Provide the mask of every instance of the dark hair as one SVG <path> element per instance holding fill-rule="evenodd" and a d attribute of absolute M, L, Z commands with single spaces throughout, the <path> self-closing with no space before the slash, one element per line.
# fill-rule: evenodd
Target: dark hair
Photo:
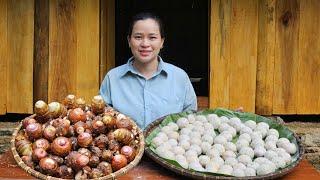
<path fill-rule="evenodd" d="M 152 19 L 156 21 L 158 23 L 160 32 L 161 38 L 164 38 L 164 29 L 163 24 L 160 18 L 156 15 L 152 13 L 148 12 L 142 12 L 140 13 L 139 13 L 133 16 L 130 22 L 129 27 L 128 34 L 129 38 L 131 36 L 133 27 L 136 22 L 140 20 Z"/>

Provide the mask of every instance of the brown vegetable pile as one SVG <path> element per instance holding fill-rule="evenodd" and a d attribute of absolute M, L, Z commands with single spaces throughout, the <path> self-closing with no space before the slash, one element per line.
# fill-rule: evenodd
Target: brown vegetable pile
<path fill-rule="evenodd" d="M 106 106 L 101 96 L 95 96 L 92 100 L 90 105 L 87 106 L 83 98 L 77 98 L 73 95 L 68 95 L 62 103 L 52 102 L 48 104 L 41 100 L 35 102 L 35 114 L 24 119 L 23 126 L 17 135 L 15 141 L 16 148 L 24 163 L 35 170 L 47 175 L 68 179 L 83 179 L 103 177 L 124 167 L 135 158 L 136 153 L 138 150 L 138 138 L 136 126 L 133 125 L 131 120 L 126 116 L 116 111 L 112 108 Z"/>

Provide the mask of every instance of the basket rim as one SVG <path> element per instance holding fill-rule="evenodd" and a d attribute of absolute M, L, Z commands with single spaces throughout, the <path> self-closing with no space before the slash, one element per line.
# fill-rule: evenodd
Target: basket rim
<path fill-rule="evenodd" d="M 136 154 L 135 159 L 125 166 L 117 171 L 105 176 L 98 178 L 93 179 L 95 180 L 99 180 L 116 179 L 116 178 L 125 174 L 134 167 L 137 166 L 140 161 L 141 160 L 144 153 L 145 145 L 145 140 L 143 132 L 131 118 L 127 118 L 133 123 L 133 129 L 134 127 L 137 131 L 137 135 L 139 136 L 139 146 L 137 156 Z M 46 180 L 65 180 L 67 179 L 59 178 L 43 174 L 33 169 L 25 164 L 22 160 L 16 149 L 15 144 L 15 139 L 22 126 L 22 120 L 14 130 L 11 140 L 11 151 L 16 162 L 21 168 L 29 174 L 38 178 Z M 33 114 L 28 117 L 36 116 Z"/>
<path fill-rule="evenodd" d="M 153 160 L 162 166 L 181 175 L 193 178 L 200 179 L 224 179 L 229 180 L 234 179 L 241 180 L 248 179 L 252 180 L 261 179 L 275 179 L 283 176 L 291 172 L 301 161 L 305 150 L 303 146 L 302 145 L 302 141 L 296 133 L 290 130 L 293 134 L 293 135 L 297 142 L 299 154 L 298 159 L 285 168 L 272 173 L 266 174 L 267 175 L 247 176 L 243 177 L 225 176 L 221 175 L 221 176 L 212 175 L 186 169 L 171 164 L 165 160 L 160 157 L 155 153 L 146 145 L 145 148 L 145 154 Z M 168 115 L 166 115 L 154 121 L 144 130 L 144 135 L 146 139 L 150 133 L 156 128 L 159 126 L 159 125 Z M 181 113 L 173 113 L 175 114 L 170 114 L 170 115 L 179 114 Z M 274 120 L 270 119 L 270 120 L 275 122 Z"/>

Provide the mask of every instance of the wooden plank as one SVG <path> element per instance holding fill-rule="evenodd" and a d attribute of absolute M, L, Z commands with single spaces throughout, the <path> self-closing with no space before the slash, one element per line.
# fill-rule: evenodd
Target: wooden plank
<path fill-rule="evenodd" d="M 273 84 L 274 74 L 274 65 L 275 49 L 274 45 L 275 41 L 275 0 L 259 0 L 259 11 L 258 30 L 259 28 L 258 37 L 258 55 L 257 63 L 256 96 L 255 108 L 257 114 L 268 115 L 272 115 L 273 105 L 273 88 L 274 82 Z"/>
<path fill-rule="evenodd" d="M 319 79 L 320 75 L 320 36 L 319 38 L 320 30 L 320 12 L 319 14 L 320 6 L 320 1 L 316 0 L 304 0 L 300 2 L 300 16 L 299 39 L 299 55 L 298 76 L 298 80 L 295 82 L 299 84 L 298 85 L 296 93 L 298 93 L 297 112 L 299 114 L 320 114 L 320 83 Z"/>
<path fill-rule="evenodd" d="M 249 112 L 255 112 L 256 73 L 257 57 L 258 24 L 258 1 L 254 0 L 233 0 L 232 3 L 231 28 L 230 27 L 231 41 L 231 51 L 229 67 L 229 72 L 230 76 L 229 81 L 230 88 L 229 89 L 229 108 L 234 109 L 242 105 L 244 109 Z"/>
<path fill-rule="evenodd" d="M 48 100 L 48 81 L 49 59 L 49 0 L 35 0 L 35 31 L 34 33 L 35 37 L 34 66 L 33 78 L 34 80 L 33 86 L 34 104 L 37 100 L 41 99 L 47 102 Z"/>
<path fill-rule="evenodd" d="M 229 74 L 230 50 L 230 30 L 231 8 L 231 0 L 222 1 L 220 0 L 212 0 L 211 3 L 210 29 L 210 73 L 209 77 L 210 81 L 209 88 L 209 108 L 223 107 L 228 108 L 229 106 L 229 90 L 230 86 L 229 81 Z"/>
<path fill-rule="evenodd" d="M 7 33 L 8 35 L 7 28 L 7 0 L 0 0 L 0 27 L 1 31 L 0 36 L 0 62 L 0 89 L 2 89 L 1 93 L 0 94 L 0 115 L 6 114 L 7 94 L 7 65 L 8 61 L 7 46 Z"/>
<path fill-rule="evenodd" d="M 273 110 L 273 114 L 296 114 L 297 93 L 296 92 L 298 87 L 297 78 L 298 54 L 299 50 L 298 44 L 299 34 L 299 8 L 300 0 L 282 0 L 276 2 L 276 30 L 275 53 L 275 65 L 274 71 L 275 75 L 274 80 L 274 87 Z"/>
<path fill-rule="evenodd" d="M 48 101 L 60 101 L 68 94 L 76 94 L 77 70 L 77 38 L 76 34 L 77 30 L 77 25 L 75 20 L 76 16 L 76 6 L 78 1 L 72 0 L 50 0 L 49 9 L 50 9 L 49 18 L 49 61 L 48 84 Z"/>
<path fill-rule="evenodd" d="M 7 112 L 14 113 L 33 113 L 33 56 L 34 34 L 34 0 L 13 0 L 8 2 L 8 80 L 7 103 Z"/>
<path fill-rule="evenodd" d="M 105 76 L 107 72 L 115 66 L 115 0 L 107 0 L 109 1 L 100 0 L 100 53 L 100 57 L 99 82 L 101 83 Z"/>
<path fill-rule="evenodd" d="M 92 97 L 98 94 L 99 86 L 99 22 L 100 24 L 99 15 L 99 0 L 93 0 L 89 1 L 77 1 L 77 13 L 75 19 L 77 23 L 76 25 L 77 47 L 77 52 L 75 56 L 77 57 L 76 74 L 77 78 L 76 83 L 76 87 L 77 89 L 76 94 L 83 97 L 87 100 L 91 100 Z"/>

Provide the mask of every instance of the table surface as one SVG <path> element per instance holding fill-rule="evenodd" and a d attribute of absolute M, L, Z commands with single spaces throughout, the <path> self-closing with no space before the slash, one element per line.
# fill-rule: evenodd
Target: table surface
<path fill-rule="evenodd" d="M 183 177 L 178 175 L 171 171 L 170 171 L 159 165 L 144 155 L 140 163 L 126 174 L 116 179 L 150 179 L 154 180 L 161 179 L 180 179 Z M 10 150 L 0 156 L 0 179 L 37 179 L 30 175 L 17 165 Z M 316 179 L 320 180 L 320 174 L 307 160 L 303 159 L 299 164 L 293 171 L 282 178 L 283 179 L 296 179 L 302 180 L 306 179 L 309 180 Z"/>

